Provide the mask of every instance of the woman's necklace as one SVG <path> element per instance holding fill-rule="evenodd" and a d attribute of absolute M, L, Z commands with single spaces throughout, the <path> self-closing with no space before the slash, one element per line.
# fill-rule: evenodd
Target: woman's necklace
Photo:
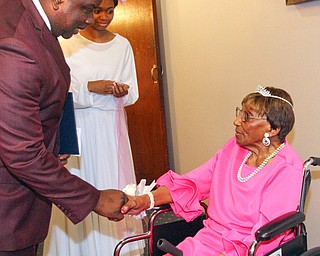
<path fill-rule="evenodd" d="M 237 175 L 238 180 L 243 183 L 246 182 L 258 173 L 269 161 L 271 159 L 276 156 L 279 151 L 283 148 L 285 144 L 283 142 L 279 147 L 262 162 L 252 173 L 247 176 L 243 178 L 241 175 L 242 169 L 244 165 L 252 154 L 251 150 L 249 153 L 248 151 L 248 153 L 241 164 L 238 170 Z"/>

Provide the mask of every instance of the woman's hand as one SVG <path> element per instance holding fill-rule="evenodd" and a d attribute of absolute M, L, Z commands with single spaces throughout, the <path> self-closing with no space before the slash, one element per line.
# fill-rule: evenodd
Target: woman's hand
<path fill-rule="evenodd" d="M 118 83 L 114 83 L 114 88 L 113 95 L 118 98 L 118 97 L 122 97 L 128 94 L 129 86 L 129 85 Z"/>
<path fill-rule="evenodd" d="M 129 199 L 127 203 L 120 209 L 123 214 L 136 215 L 140 214 L 142 211 L 147 210 L 150 206 L 151 203 L 150 198 L 148 194 L 143 194 L 145 195 L 137 196 L 131 196 L 127 195 L 128 199 Z M 169 189 L 165 186 L 161 186 L 151 192 L 154 198 L 154 206 L 160 206 L 158 205 L 168 204 L 173 202 Z"/>
<path fill-rule="evenodd" d="M 137 215 L 146 210 L 150 207 L 150 200 L 149 196 L 145 194 L 146 195 L 136 196 L 131 196 L 127 195 L 128 199 L 129 199 L 127 203 L 121 208 L 121 213 L 131 215 Z"/>
<path fill-rule="evenodd" d="M 89 91 L 92 92 L 99 94 L 106 95 L 111 94 L 115 97 L 120 98 L 118 97 L 122 97 L 128 94 L 129 86 L 130 85 L 114 82 L 116 81 L 106 80 L 98 80 L 94 81 L 89 81 L 87 86 Z"/>
<path fill-rule="evenodd" d="M 89 81 L 87 86 L 89 91 L 92 92 L 99 94 L 107 95 L 108 94 L 113 94 L 115 85 L 114 87 L 115 82 L 110 80 L 98 80 L 96 81 Z"/>

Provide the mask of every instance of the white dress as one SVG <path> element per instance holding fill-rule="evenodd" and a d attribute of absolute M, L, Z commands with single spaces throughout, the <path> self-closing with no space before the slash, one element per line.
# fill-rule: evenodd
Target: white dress
<path fill-rule="evenodd" d="M 60 43 L 71 70 L 71 90 L 73 94 L 77 127 L 80 128 L 80 157 L 72 156 L 69 162 L 68 167 L 71 172 L 87 181 L 99 189 L 107 189 L 111 188 L 122 189 L 129 183 L 136 183 L 129 139 L 127 129 L 125 112 L 124 107 L 135 103 L 139 97 L 134 57 L 131 46 L 127 39 L 117 34 L 112 41 L 105 43 L 95 43 L 78 34 L 67 40 L 60 39 Z M 94 213 L 89 214 L 85 220 L 74 226 L 58 208 L 53 207 L 52 216 L 49 233 L 44 246 L 44 256 L 111 256 L 116 245 L 121 238 L 142 233 L 142 222 L 128 216 L 123 220 L 117 223 L 111 221 Z M 128 95 L 121 98 L 116 98 L 112 95 L 102 95 L 89 92 L 87 86 L 87 82 L 96 80 L 112 80 L 120 83 L 124 83 L 130 86 Z M 126 255 L 139 255 L 143 253 L 143 243 L 136 242 L 122 248 Z"/>

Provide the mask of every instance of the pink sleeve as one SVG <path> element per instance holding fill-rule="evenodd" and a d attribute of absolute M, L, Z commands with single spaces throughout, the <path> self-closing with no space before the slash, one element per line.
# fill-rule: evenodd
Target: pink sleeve
<path fill-rule="evenodd" d="M 203 210 L 200 204 L 200 200 L 204 199 L 202 195 L 199 192 L 197 187 L 194 181 L 188 177 L 179 175 L 170 170 L 162 176 L 157 180 L 157 186 L 166 186 L 169 190 L 172 197 L 174 203 L 170 204 L 175 214 L 183 218 L 187 221 L 191 221 L 201 214 Z"/>

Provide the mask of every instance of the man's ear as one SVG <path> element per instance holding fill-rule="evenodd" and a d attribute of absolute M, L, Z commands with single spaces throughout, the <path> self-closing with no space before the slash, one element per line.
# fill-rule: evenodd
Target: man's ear
<path fill-rule="evenodd" d="M 64 0 L 52 0 L 52 6 L 54 10 L 58 10 L 59 9 L 59 5 L 63 3 Z"/>

